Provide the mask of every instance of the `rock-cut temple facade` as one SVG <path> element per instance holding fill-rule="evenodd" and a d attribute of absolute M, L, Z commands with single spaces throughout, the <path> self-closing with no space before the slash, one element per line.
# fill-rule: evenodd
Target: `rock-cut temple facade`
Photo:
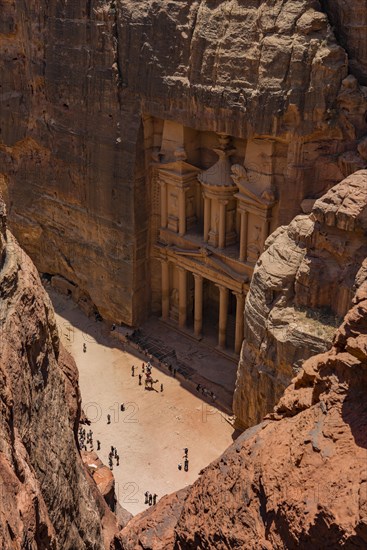
<path fill-rule="evenodd" d="M 246 145 L 224 134 L 200 133 L 173 122 L 165 121 L 162 129 L 161 146 L 153 151 L 149 185 L 152 195 L 152 295 L 155 312 L 161 315 L 162 320 L 213 345 L 219 350 L 230 355 L 239 355 L 243 339 L 244 321 L 244 304 L 254 266 L 263 249 L 265 241 L 271 231 L 273 212 L 277 202 L 272 181 L 272 158 L 274 141 L 268 140 L 256 140 Z M 154 120 L 145 125 L 154 132 Z"/>

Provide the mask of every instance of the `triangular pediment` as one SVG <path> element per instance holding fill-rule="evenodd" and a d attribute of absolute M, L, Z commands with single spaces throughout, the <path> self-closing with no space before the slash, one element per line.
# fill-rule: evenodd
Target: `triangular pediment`
<path fill-rule="evenodd" d="M 172 162 L 161 164 L 158 166 L 160 172 L 174 173 L 175 174 L 182 177 L 187 176 L 191 174 L 194 175 L 198 174 L 200 170 L 197 167 L 182 160 L 177 160 Z"/>
<path fill-rule="evenodd" d="M 242 166 L 237 164 L 232 166 L 232 178 L 239 190 L 237 196 L 238 198 L 251 203 L 262 208 L 272 206 L 275 202 L 275 197 L 273 191 L 269 188 L 261 189 L 254 183 L 249 180 L 246 169 Z"/>

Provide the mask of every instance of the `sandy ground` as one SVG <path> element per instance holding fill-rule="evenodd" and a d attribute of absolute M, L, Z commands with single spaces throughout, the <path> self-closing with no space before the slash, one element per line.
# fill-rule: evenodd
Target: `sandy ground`
<path fill-rule="evenodd" d="M 233 429 L 226 416 L 213 406 L 202 401 L 196 392 L 184 387 L 184 383 L 155 368 L 152 372 L 154 380 L 159 380 L 153 391 L 148 391 L 138 384 L 138 375 L 141 371 L 142 359 L 131 351 L 123 351 L 108 334 L 102 323 L 96 322 L 85 316 L 71 300 L 52 291 L 50 293 L 56 312 L 60 335 L 65 346 L 72 354 L 79 368 L 80 384 L 84 410 L 91 422 L 95 451 L 97 438 L 101 443 L 101 449 L 98 454 L 107 465 L 111 445 L 117 448 L 121 465 L 112 467 L 116 482 L 116 491 L 120 504 L 134 515 L 148 507 L 144 503 L 144 491 L 158 494 L 158 498 L 180 489 L 196 480 L 201 469 L 221 454 L 232 442 Z M 189 449 L 189 472 L 178 471 L 178 464 L 183 462 L 184 447 Z M 131 368 L 133 364 L 138 367 L 135 377 L 131 377 Z M 125 403 L 125 412 L 120 411 L 120 403 Z M 111 414 L 111 424 L 107 424 L 107 414 Z M 87 352 L 83 352 L 83 343 L 87 345 Z M 159 391 L 162 382 L 163 392 Z"/>

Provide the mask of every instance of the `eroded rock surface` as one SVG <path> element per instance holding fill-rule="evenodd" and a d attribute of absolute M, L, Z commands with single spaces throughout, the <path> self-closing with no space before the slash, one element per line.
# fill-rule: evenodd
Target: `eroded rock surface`
<path fill-rule="evenodd" d="M 366 30 L 367 22 L 367 7 L 364 0 L 354 0 L 352 3 L 347 0 L 321 0 L 321 4 L 335 29 L 338 40 L 348 53 L 350 69 L 365 86 L 367 83 L 367 60 L 366 56 L 367 40 Z"/>
<path fill-rule="evenodd" d="M 109 510 L 92 479 L 84 469 L 78 448 L 76 435 L 80 414 L 80 397 L 76 365 L 60 344 L 52 305 L 41 284 L 37 271 L 28 257 L 20 248 L 12 235 L 7 230 L 4 204 L 0 201 L 0 318 L 1 334 L 0 359 L 0 547 L 6 549 L 67 549 L 74 550 L 88 548 L 98 550 L 108 546 L 116 528 L 115 518 Z"/>
<path fill-rule="evenodd" d="M 266 249 L 256 267 L 245 307 L 245 337 L 238 372 L 233 406 L 238 423 L 246 427 L 256 424 L 271 410 L 305 360 L 318 352 L 326 351 L 331 345 L 335 330 L 351 303 L 355 276 L 367 254 L 366 232 L 367 228 L 367 171 L 362 170 L 342 181 L 315 203 L 310 214 L 296 217 L 288 227 L 281 227 L 267 240 Z"/>
<path fill-rule="evenodd" d="M 308 359 L 272 414 L 260 424 L 245 431 L 219 459 L 206 468 L 200 478 L 189 490 L 184 502 L 167 518 L 165 509 L 160 503 L 147 514 L 139 516 L 121 532 L 119 538 L 122 549 L 154 548 L 191 549 L 203 548 L 220 550 L 237 548 L 273 550 L 340 548 L 364 548 L 367 544 L 367 414 L 365 399 L 367 383 L 367 262 L 365 261 L 356 277 L 357 290 L 352 305 L 335 337 L 330 351 Z M 144 538 L 147 531 L 150 535 L 149 539 Z"/>
<path fill-rule="evenodd" d="M 166 120 L 176 121 L 195 131 L 220 132 L 242 139 L 275 140 L 274 153 L 269 174 L 280 202 L 274 216 L 274 225 L 287 224 L 300 210 L 303 199 L 316 198 L 346 175 L 367 163 L 357 152 L 357 144 L 366 132 L 364 93 L 355 78 L 348 76 L 348 56 L 335 39 L 327 17 L 316 0 L 171 1 L 96 0 L 89 2 L 2 0 L 1 46 L 2 93 L 0 158 L 4 177 L 1 187 L 7 193 L 12 229 L 41 272 L 64 277 L 78 303 L 94 303 L 104 318 L 136 325 L 150 313 L 151 260 L 149 242 L 152 202 L 150 180 L 151 150 L 147 143 L 143 121 L 152 116 L 155 129 Z M 157 154 L 162 144 L 155 135 L 151 146 Z"/>

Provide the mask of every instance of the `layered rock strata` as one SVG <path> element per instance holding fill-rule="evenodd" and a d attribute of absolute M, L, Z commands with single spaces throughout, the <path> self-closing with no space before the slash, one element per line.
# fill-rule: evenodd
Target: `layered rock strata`
<path fill-rule="evenodd" d="M 78 374 L 75 363 L 60 344 L 52 305 L 42 286 L 36 270 L 29 258 L 20 248 L 12 235 L 7 230 L 4 204 L 0 201 L 0 254 L 0 322 L 1 330 L 0 363 L 0 547 L 6 549 L 67 549 L 74 550 L 88 548 L 98 550 L 108 546 L 116 528 L 116 522 L 91 477 L 84 468 L 77 445 L 77 429 L 80 416 L 81 399 L 78 387 Z"/>
<path fill-rule="evenodd" d="M 121 533 L 116 543 L 117 547 L 129 550 L 140 548 L 191 549 L 203 548 L 220 550 L 239 548 L 274 550 L 340 548 L 364 548 L 367 544 L 367 414 L 365 403 L 367 379 L 367 260 L 356 276 L 357 289 L 352 305 L 335 337 L 330 351 L 307 360 L 275 409 L 262 423 L 244 432 L 222 456 L 205 469 L 198 481 L 190 488 L 182 504 L 178 504 L 179 496 L 169 496 L 164 504 L 159 503 L 154 509 L 135 518 Z"/>
<path fill-rule="evenodd" d="M 367 254 L 367 171 L 362 169 L 335 186 L 314 204 L 311 214 L 296 217 L 289 226 L 279 228 L 267 241 L 265 250 L 256 267 L 245 307 L 245 335 L 237 377 L 233 406 L 238 424 L 246 427 L 256 424 L 273 408 L 294 376 L 299 370 L 304 360 L 329 348 L 336 328 L 350 306 L 353 295 L 353 285 L 356 274 Z"/>
<path fill-rule="evenodd" d="M 261 160 L 251 165 L 256 181 L 266 178 L 274 188 L 278 203 L 273 219 L 274 226 L 287 223 L 300 211 L 303 199 L 316 198 L 357 167 L 365 166 L 365 159 L 355 152 L 366 131 L 364 94 L 356 79 L 348 75 L 348 61 L 345 51 L 337 44 L 327 17 L 316 0 L 219 1 L 169 2 L 117 0 L 97 0 L 82 2 L 6 0 L 2 2 L 3 19 L 0 27 L 2 90 L 0 158 L 4 175 L 2 186 L 8 197 L 12 229 L 41 272 L 64 277 L 77 301 L 94 303 L 104 318 L 136 325 L 152 311 L 151 282 L 158 267 L 151 264 L 150 238 L 154 230 L 151 214 L 154 197 L 150 176 L 152 154 L 162 150 L 162 121 L 175 121 L 200 138 L 194 156 L 200 169 L 214 163 L 200 137 L 200 132 L 220 132 L 244 140 L 237 154 L 242 164 L 247 141 L 275 148 L 265 170 Z M 190 140 L 184 144 L 190 151 Z"/>

